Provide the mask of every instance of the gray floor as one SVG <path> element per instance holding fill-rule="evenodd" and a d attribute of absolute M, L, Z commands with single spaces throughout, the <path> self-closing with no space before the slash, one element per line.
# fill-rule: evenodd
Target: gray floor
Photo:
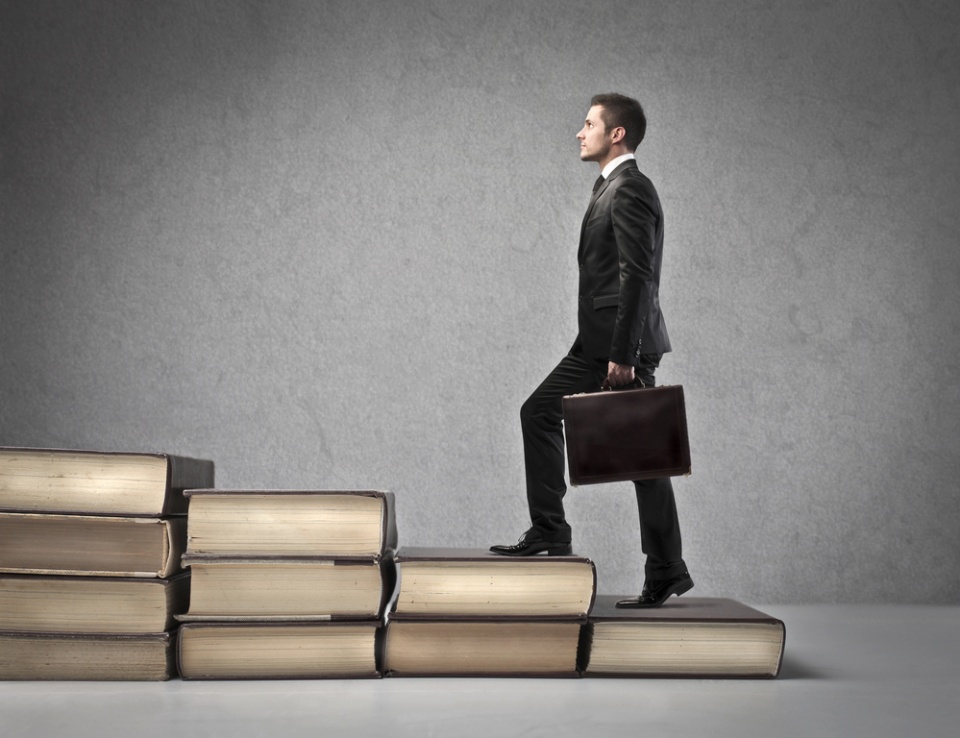
<path fill-rule="evenodd" d="M 780 678 L 766 681 L 698 680 L 392 679 L 365 681 L 104 683 L 0 682 L 0 734 L 1 738 L 69 736 L 73 738 L 127 736 L 142 738 L 178 736 L 393 736 L 403 738 L 494 736 L 537 737 L 638 735 L 734 737 L 753 736 L 935 737 L 960 735 L 960 607 L 910 606 L 763 606 L 759 608 L 786 621 L 786 653 Z"/>

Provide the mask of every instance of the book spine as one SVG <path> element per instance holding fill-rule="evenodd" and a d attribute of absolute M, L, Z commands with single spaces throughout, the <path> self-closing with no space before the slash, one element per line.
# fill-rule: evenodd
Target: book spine
<path fill-rule="evenodd" d="M 375 637 L 375 649 L 374 653 L 375 661 L 375 668 L 377 675 L 381 677 L 385 675 L 384 671 L 386 647 L 386 637 L 387 629 L 384 624 L 376 630 Z"/>
<path fill-rule="evenodd" d="M 588 617 L 594 606 L 597 594 L 597 575 L 596 564 L 590 559 L 590 564 L 593 575 L 592 587 L 590 601 L 585 613 L 584 612 L 584 617 Z"/>
<path fill-rule="evenodd" d="M 577 671 L 582 675 L 588 668 L 593 636 L 593 627 L 592 623 L 588 622 L 581 625 L 580 637 L 578 642 L 577 655 Z"/>
<path fill-rule="evenodd" d="M 165 533 L 163 547 L 161 566 L 156 575 L 161 578 L 167 578 L 182 570 L 182 558 L 186 545 L 186 519 L 181 517 L 162 520 L 160 521 L 164 528 Z"/>
<path fill-rule="evenodd" d="M 382 597 L 378 613 L 380 618 L 383 619 L 394 603 L 397 594 L 398 574 L 396 565 L 393 556 L 388 553 L 379 561 L 382 585 Z"/>
<path fill-rule="evenodd" d="M 206 488 L 212 488 L 214 484 L 214 465 L 213 461 L 171 455 L 166 458 L 168 463 L 167 474 L 167 493 L 165 498 L 163 514 L 168 515 L 181 515 L 187 513 L 188 501 L 184 493 L 185 489 Z"/>
<path fill-rule="evenodd" d="M 394 495 L 390 492 L 383 492 L 381 498 L 383 502 L 382 523 L 381 537 L 383 542 L 382 553 L 391 552 L 395 552 L 398 546 L 398 533 L 396 521 L 395 500 Z"/>

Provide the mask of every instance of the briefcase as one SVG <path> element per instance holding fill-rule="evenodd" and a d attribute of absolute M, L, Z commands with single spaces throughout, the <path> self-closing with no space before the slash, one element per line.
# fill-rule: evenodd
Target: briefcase
<path fill-rule="evenodd" d="M 564 396 L 562 402 L 570 483 L 574 486 L 618 481 L 639 480 L 691 474 L 691 466 L 683 388 L 680 384 L 656 387 L 610 391 Z"/>

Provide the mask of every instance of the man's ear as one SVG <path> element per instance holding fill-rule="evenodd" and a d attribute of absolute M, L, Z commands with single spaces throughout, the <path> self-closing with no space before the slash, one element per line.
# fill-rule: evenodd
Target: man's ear
<path fill-rule="evenodd" d="M 626 133 L 625 128 L 621 127 L 615 127 L 611 132 L 611 144 L 615 144 L 621 142 L 624 138 Z"/>

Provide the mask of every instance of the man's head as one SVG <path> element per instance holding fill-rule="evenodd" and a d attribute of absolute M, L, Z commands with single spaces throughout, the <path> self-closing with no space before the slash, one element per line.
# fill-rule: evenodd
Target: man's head
<path fill-rule="evenodd" d="M 638 101 L 632 98 L 615 93 L 596 94 L 591 101 L 591 106 L 598 106 L 602 108 L 600 115 L 607 129 L 622 127 L 625 131 L 623 139 L 624 146 L 631 152 L 636 150 L 645 136 L 646 126 L 646 118 L 642 107 Z"/>
<path fill-rule="evenodd" d="M 577 136 L 581 143 L 580 154 L 583 161 L 597 161 L 602 168 L 605 163 L 624 153 L 634 152 L 644 138 L 646 127 L 646 119 L 642 108 L 637 100 L 615 93 L 606 93 L 593 96 L 584 126 Z"/>

